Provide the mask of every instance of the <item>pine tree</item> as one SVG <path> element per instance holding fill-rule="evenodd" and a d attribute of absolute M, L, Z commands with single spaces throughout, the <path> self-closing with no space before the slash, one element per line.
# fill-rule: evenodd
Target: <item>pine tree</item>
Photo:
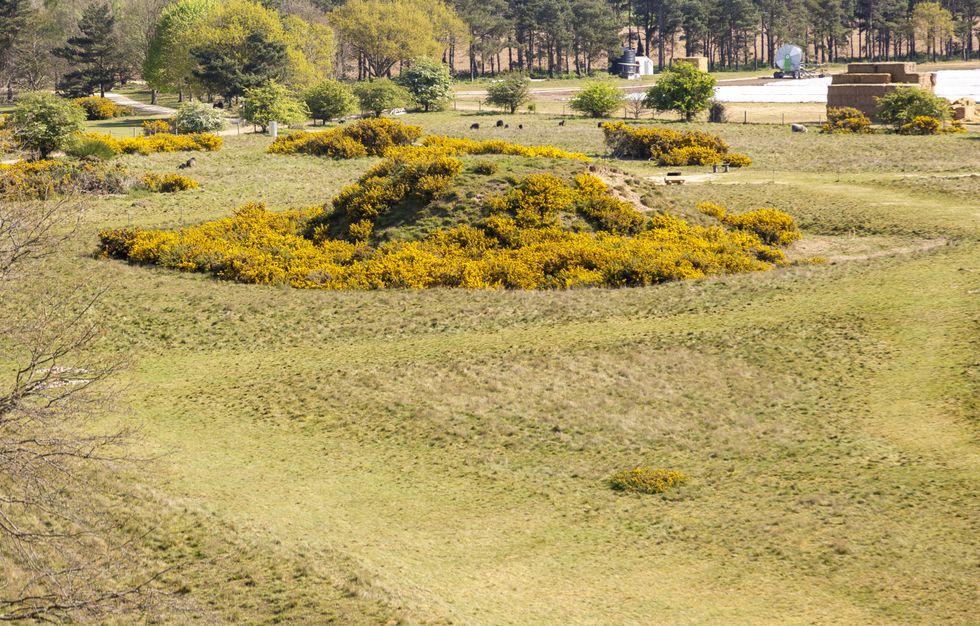
<path fill-rule="evenodd" d="M 27 14 L 29 8 L 27 0 L 0 0 L 0 70 L 3 70 L 9 60 L 11 51 L 25 25 Z"/>
<path fill-rule="evenodd" d="M 222 94 L 228 99 L 243 95 L 246 90 L 258 87 L 270 81 L 280 81 L 284 79 L 287 72 L 289 62 L 286 45 L 282 42 L 271 40 L 263 32 L 257 31 L 249 34 L 242 46 L 218 42 L 210 45 L 192 49 L 191 53 L 199 65 L 193 72 L 194 77 L 213 92 Z M 247 57 L 239 53 L 246 50 Z"/>
<path fill-rule="evenodd" d="M 106 91 L 113 87 L 120 70 L 117 62 L 118 54 L 118 42 L 114 33 L 115 19 L 108 3 L 89 5 L 84 11 L 79 24 L 80 34 L 69 38 L 64 46 L 53 51 L 56 57 L 66 60 L 70 66 L 76 69 L 64 76 L 58 86 L 59 91 L 70 97 L 80 97 L 92 94 L 97 87 L 100 95 L 104 97 Z"/>

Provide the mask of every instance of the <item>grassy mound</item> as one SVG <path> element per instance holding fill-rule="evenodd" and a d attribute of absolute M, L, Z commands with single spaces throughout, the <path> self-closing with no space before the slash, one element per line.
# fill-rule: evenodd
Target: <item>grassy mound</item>
<path fill-rule="evenodd" d="M 502 192 L 455 207 L 449 196 L 466 169 L 462 160 L 425 147 L 400 152 L 376 165 L 342 192 L 325 209 L 274 214 L 257 204 L 245 205 L 233 217 L 174 232 L 123 229 L 101 233 L 101 249 L 106 255 L 188 271 L 198 271 L 241 282 L 268 284 L 287 283 L 295 287 L 341 289 L 456 287 L 534 289 L 585 286 L 635 286 L 721 274 L 767 270 L 786 261 L 782 250 L 769 244 L 768 231 L 752 232 L 760 225 L 770 229 L 773 223 L 794 233 L 774 241 L 790 241 L 797 236 L 792 218 L 771 209 L 762 219 L 736 219 L 721 212 L 719 226 L 696 226 L 669 215 L 648 216 L 614 196 L 601 179 L 584 172 L 569 180 L 551 173 L 535 173 L 507 181 Z M 468 176 L 484 177 L 471 165 Z"/>

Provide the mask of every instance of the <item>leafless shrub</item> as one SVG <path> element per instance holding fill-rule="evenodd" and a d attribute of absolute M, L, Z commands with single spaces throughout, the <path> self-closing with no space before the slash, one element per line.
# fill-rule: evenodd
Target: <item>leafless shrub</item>
<path fill-rule="evenodd" d="M 113 496 L 105 490 L 110 478 L 121 466 L 134 463 L 126 429 L 102 434 L 90 423 L 92 418 L 105 413 L 114 396 L 107 382 L 120 367 L 120 362 L 98 356 L 92 348 L 100 335 L 96 307 L 105 291 L 82 287 L 69 290 L 31 284 L 47 259 L 76 233 L 83 207 L 70 199 L 50 202 L 0 203 L 0 303 L 0 361 L 5 366 L 0 372 L 0 548 L 4 569 L 0 582 L 0 621 L 58 621 L 98 615 L 145 603 L 152 598 L 148 585 L 156 576 L 141 574 L 128 556 L 131 545 L 116 543 L 121 517 L 107 506 Z"/>

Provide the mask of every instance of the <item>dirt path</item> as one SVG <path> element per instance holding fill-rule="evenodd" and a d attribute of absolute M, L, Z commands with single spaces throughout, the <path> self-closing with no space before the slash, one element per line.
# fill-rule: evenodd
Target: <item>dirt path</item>
<path fill-rule="evenodd" d="M 170 108 L 157 105 L 148 104 L 134 100 L 120 94 L 110 92 L 105 94 L 106 98 L 121 106 L 127 106 L 133 108 L 136 113 L 143 115 L 172 115 L 176 113 L 175 109 Z"/>

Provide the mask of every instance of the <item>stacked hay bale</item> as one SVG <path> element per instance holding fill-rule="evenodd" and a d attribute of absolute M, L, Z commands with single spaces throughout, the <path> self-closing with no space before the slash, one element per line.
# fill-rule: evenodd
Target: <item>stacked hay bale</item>
<path fill-rule="evenodd" d="M 709 65 L 707 57 L 701 56 L 694 56 L 690 57 L 676 57 L 672 59 L 671 63 L 684 62 L 692 65 L 700 71 L 705 72 L 709 72 Z"/>
<path fill-rule="evenodd" d="M 827 108 L 851 107 L 860 110 L 870 118 L 875 119 L 877 115 L 877 105 L 875 100 L 893 91 L 900 86 L 915 86 L 933 92 L 935 85 L 935 73 L 917 72 L 915 62 L 890 62 L 886 63 L 849 63 L 846 73 L 834 75 L 828 90 Z"/>
<path fill-rule="evenodd" d="M 963 97 L 953 102 L 953 117 L 954 121 L 968 122 L 974 122 L 978 120 L 976 101 L 970 98 Z"/>

